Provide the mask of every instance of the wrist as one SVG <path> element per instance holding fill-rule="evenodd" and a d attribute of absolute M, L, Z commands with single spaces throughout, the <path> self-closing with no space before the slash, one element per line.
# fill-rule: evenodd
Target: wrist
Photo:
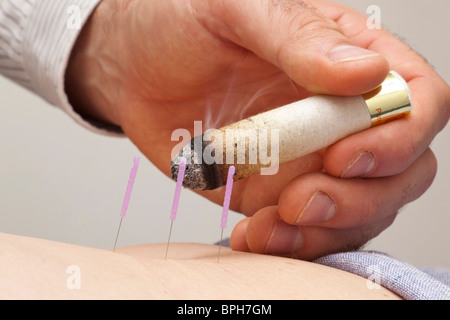
<path fill-rule="evenodd" d="M 104 23 L 111 23 L 105 16 L 109 10 L 109 1 L 102 1 L 83 27 L 73 48 L 66 71 L 65 78 L 65 90 L 71 104 L 75 111 L 88 121 L 107 123 L 120 127 L 120 120 L 118 116 L 117 108 L 118 88 L 120 88 L 120 80 L 118 67 L 116 58 L 113 51 L 109 50 L 111 44 L 106 40 L 115 40 L 111 35 L 106 36 L 105 31 L 107 27 Z"/>

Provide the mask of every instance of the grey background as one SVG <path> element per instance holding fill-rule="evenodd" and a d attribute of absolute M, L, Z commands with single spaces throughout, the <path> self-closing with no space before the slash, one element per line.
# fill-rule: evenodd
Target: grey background
<path fill-rule="evenodd" d="M 94 247 L 108 249 L 112 247 L 120 219 L 119 215 L 134 155 L 141 155 L 133 144 L 123 138 L 106 137 L 89 132 L 77 125 L 61 111 L 49 105 L 36 96 L 0 76 L 0 151 L 0 232 L 30 236 Z M 370 243 L 367 248 L 382 251 L 418 266 L 435 266 L 450 267 L 448 227 L 450 223 L 450 152 L 448 148 L 450 137 L 449 126 L 434 140 L 432 147 L 438 159 L 440 169 L 432 187 L 418 200 L 406 206 L 393 225 Z M 418 1 L 404 0 L 341 1 L 365 12 L 369 5 L 375 4 L 380 7 L 382 24 L 392 32 L 401 35 L 411 47 L 425 56 L 446 81 L 450 83 L 449 53 L 450 5 L 449 0 Z M 151 163 L 142 158 L 127 215 L 123 223 L 118 246 L 167 241 L 170 211 L 175 184 L 160 173 Z M 219 239 L 221 207 L 214 204 L 191 192 L 184 191 L 182 195 L 178 214 L 172 234 L 172 241 L 211 243 Z M 234 224 L 243 217 L 232 212 L 224 235 L 229 237 Z"/>

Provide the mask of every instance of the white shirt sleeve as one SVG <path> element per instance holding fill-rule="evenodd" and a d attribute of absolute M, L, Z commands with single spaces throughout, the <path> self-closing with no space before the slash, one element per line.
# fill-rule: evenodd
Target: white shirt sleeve
<path fill-rule="evenodd" d="M 84 127 L 92 131 L 105 134 L 114 134 L 111 128 L 101 128 L 86 121 L 74 111 L 68 100 L 64 87 L 64 76 L 71 52 L 82 27 L 101 0 L 0 0 L 0 73 L 21 85 L 33 91 L 51 104 L 59 107 L 72 117 L 76 121 Z"/>

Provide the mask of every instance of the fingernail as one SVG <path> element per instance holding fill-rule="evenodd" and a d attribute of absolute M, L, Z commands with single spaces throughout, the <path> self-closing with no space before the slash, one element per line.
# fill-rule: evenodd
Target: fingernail
<path fill-rule="evenodd" d="M 347 178 L 362 177 L 367 175 L 372 172 L 375 167 L 376 162 L 374 156 L 371 152 L 365 151 L 359 155 L 357 159 L 353 161 L 342 175 L 341 178 Z"/>
<path fill-rule="evenodd" d="M 308 202 L 306 206 L 301 213 L 297 221 L 298 224 L 306 224 L 319 223 L 327 221 L 331 219 L 334 215 L 336 211 L 336 207 L 335 203 L 328 195 L 323 192 L 318 191 L 314 194 Z"/>
<path fill-rule="evenodd" d="M 328 54 L 328 56 L 332 61 L 337 62 L 350 61 L 354 60 L 363 59 L 374 56 L 378 56 L 379 54 L 375 52 L 362 48 L 354 46 L 348 45 L 341 45 L 331 50 Z"/>
<path fill-rule="evenodd" d="M 273 230 L 266 247 L 265 253 L 274 253 L 278 254 L 295 252 L 300 249 L 303 243 L 303 238 L 301 232 L 297 226 L 290 225 L 282 221 L 278 221 Z"/>

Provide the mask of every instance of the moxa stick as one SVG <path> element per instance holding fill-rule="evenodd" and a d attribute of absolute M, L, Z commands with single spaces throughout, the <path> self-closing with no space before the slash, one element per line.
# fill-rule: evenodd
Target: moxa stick
<path fill-rule="evenodd" d="M 382 84 L 374 90 L 364 95 L 348 97 L 318 95 L 265 112 L 212 131 L 208 131 L 201 135 L 193 138 L 172 161 L 171 166 L 172 177 L 176 180 L 180 158 L 187 158 L 187 164 L 183 186 L 196 190 L 211 190 L 226 185 L 229 166 L 235 166 L 234 181 L 245 178 L 257 173 L 266 174 L 276 174 L 278 165 L 301 157 L 326 147 L 350 135 L 380 124 L 402 117 L 410 113 L 412 105 L 409 89 L 404 79 L 392 70 Z M 270 161 L 266 161 L 270 152 Z"/>

